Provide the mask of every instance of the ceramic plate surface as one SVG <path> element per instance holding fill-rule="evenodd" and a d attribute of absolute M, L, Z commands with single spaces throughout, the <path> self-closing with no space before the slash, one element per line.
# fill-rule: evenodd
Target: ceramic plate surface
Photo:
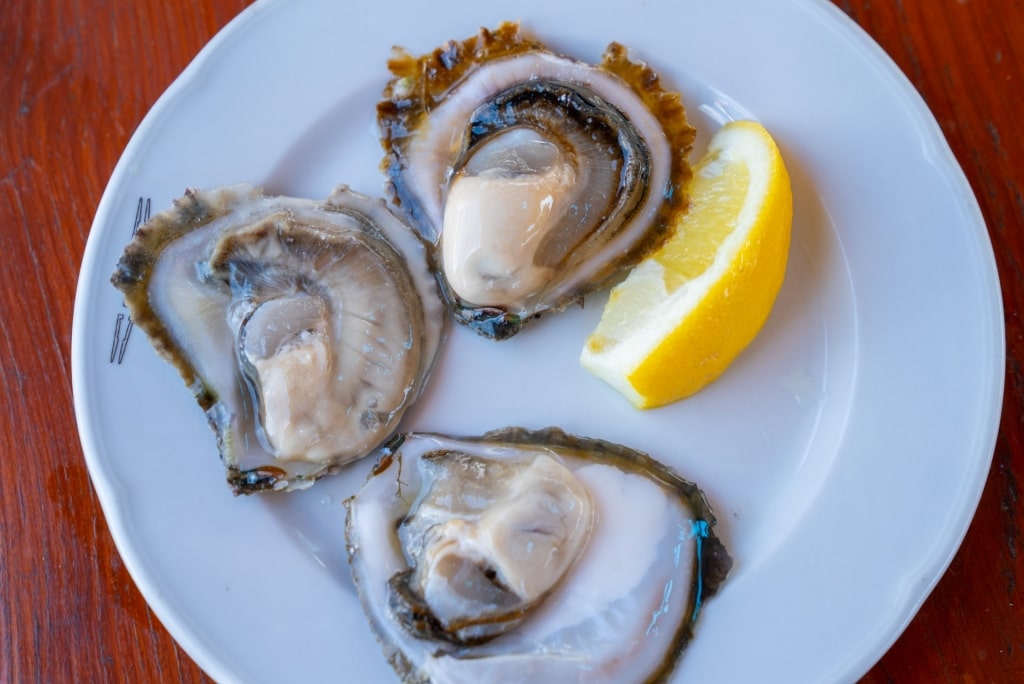
<path fill-rule="evenodd" d="M 443 0 L 426 11 L 411 2 L 365 3 L 356 11 L 330 0 L 273 0 L 253 5 L 210 43 L 153 108 L 132 138 L 101 201 L 85 253 L 75 309 L 73 359 L 76 410 L 87 463 L 117 545 L 138 586 L 168 629 L 203 669 L 222 682 L 389 682 L 394 678 L 365 623 L 349 576 L 343 543 L 343 499 L 363 481 L 370 463 L 360 463 L 304 492 L 286 496 L 234 498 L 225 484 L 211 430 L 173 368 L 158 358 L 107 281 L 139 220 L 168 207 L 186 189 L 250 181 L 274 192 L 322 199 L 341 182 L 372 196 L 383 192 L 373 120 L 392 44 L 420 53 L 512 18 L 559 51 L 594 62 L 611 40 L 630 46 L 680 90 L 699 133 L 696 156 L 719 124 L 734 117 L 759 119 L 778 140 L 792 177 L 796 211 L 787 278 L 764 331 L 718 381 L 692 399 L 641 413 L 577 365 L 581 343 L 600 317 L 603 298 L 536 324 L 510 341 L 495 345 L 462 329 L 451 330 L 426 392 L 404 427 L 472 435 L 505 425 L 552 426 L 645 449 L 703 486 L 719 516 L 719 531 L 737 561 L 725 591 L 708 603 L 696 637 L 674 679 L 679 682 L 846 682 L 864 673 L 898 637 L 951 560 L 971 519 L 991 462 L 1001 405 L 1004 353 L 1001 296 L 987 231 L 969 186 L 923 101 L 879 47 L 829 3 L 795 0 L 575 1 L 523 0 L 511 10 L 468 0 Z"/>

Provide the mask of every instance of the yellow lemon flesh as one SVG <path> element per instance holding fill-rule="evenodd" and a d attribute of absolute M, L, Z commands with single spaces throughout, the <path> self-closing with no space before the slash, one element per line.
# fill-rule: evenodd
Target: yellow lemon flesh
<path fill-rule="evenodd" d="M 789 177 L 776 144 L 762 125 L 747 120 L 727 123 L 712 136 L 707 154 L 696 167 L 689 187 L 690 205 L 663 246 L 636 266 L 622 283 L 613 288 L 599 324 L 586 341 L 580 359 L 582 366 L 617 389 L 639 409 L 663 405 L 693 394 L 718 377 L 759 332 L 767 318 L 783 281 L 788 256 L 792 219 L 792 195 Z"/>

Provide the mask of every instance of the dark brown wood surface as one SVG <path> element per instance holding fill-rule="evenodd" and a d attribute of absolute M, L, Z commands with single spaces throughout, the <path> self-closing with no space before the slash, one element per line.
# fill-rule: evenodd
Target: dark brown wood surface
<path fill-rule="evenodd" d="M 72 311 L 79 266 L 95 209 L 118 157 L 146 111 L 209 38 L 247 4 L 247 0 L 198 0 L 188 3 L 110 0 L 5 0 L 0 3 L 0 375 L 3 406 L 0 424 L 0 682 L 203 682 L 208 680 L 161 627 L 136 589 L 117 554 L 89 480 L 73 415 L 70 364 Z M 873 36 L 909 77 L 933 111 L 977 195 L 994 244 L 1005 303 L 1008 356 L 1004 412 L 993 464 L 974 522 L 951 567 L 903 635 L 863 682 L 1024 682 L 1024 604 L 1018 584 L 1024 513 L 1017 473 L 1024 473 L 1024 346 L 1020 316 L 1024 251 L 1024 136 L 1018 127 L 1024 117 L 1024 3 L 1019 0 L 839 0 L 835 3 Z"/>

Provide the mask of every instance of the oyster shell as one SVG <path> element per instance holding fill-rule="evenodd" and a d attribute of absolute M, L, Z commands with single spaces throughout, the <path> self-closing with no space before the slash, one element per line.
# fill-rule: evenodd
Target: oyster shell
<path fill-rule="evenodd" d="M 520 681 L 653 682 L 667 679 L 691 638 L 703 601 L 717 592 L 732 562 L 713 530 L 715 520 L 701 490 L 643 453 L 609 442 L 572 436 L 556 428 L 533 431 L 510 427 L 475 438 L 455 438 L 432 434 L 399 434 L 379 451 L 377 465 L 361 490 L 347 501 L 346 540 L 353 576 L 364 609 L 390 663 L 404 682 L 464 683 Z"/>
<path fill-rule="evenodd" d="M 462 42 L 451 42 L 420 58 L 398 50 L 388 64 L 393 74 L 377 112 L 386 157 L 382 163 L 395 200 L 434 247 L 434 266 L 443 273 L 443 287 L 458 320 L 490 338 L 503 339 L 516 333 L 527 320 L 547 311 L 557 311 L 608 283 L 660 242 L 674 213 L 685 210 L 684 184 L 691 175 L 687 159 L 694 137 L 678 95 L 664 90 L 657 75 L 645 64 L 632 61 L 622 45 L 611 43 L 599 65 L 589 65 L 549 51 L 539 42 L 522 37 L 518 24 L 507 23 Z"/>
<path fill-rule="evenodd" d="M 243 185 L 190 192 L 141 227 L 121 258 L 111 281 L 121 290 L 135 323 L 146 332 L 159 353 L 176 367 L 206 413 L 217 439 L 229 483 L 236 493 L 303 488 L 341 464 L 368 454 L 394 432 L 403 414 L 420 393 L 440 343 L 445 312 L 420 239 L 379 200 L 375 201 L 341 187 L 326 202 L 267 196 L 251 186 Z"/>

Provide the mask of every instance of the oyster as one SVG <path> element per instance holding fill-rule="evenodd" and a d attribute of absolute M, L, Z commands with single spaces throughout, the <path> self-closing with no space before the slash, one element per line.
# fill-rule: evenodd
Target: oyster
<path fill-rule="evenodd" d="M 463 683 L 521 681 L 649 682 L 666 680 L 692 636 L 703 601 L 715 594 L 731 567 L 731 560 L 713 531 L 714 518 L 700 489 L 644 454 L 609 442 L 572 436 L 556 428 L 534 431 L 510 427 L 475 438 L 454 438 L 431 434 L 399 434 L 380 450 L 377 465 L 361 490 L 347 501 L 346 541 L 353 574 L 362 605 L 391 665 L 405 682 Z"/>
<path fill-rule="evenodd" d="M 501 339 L 514 335 L 529 318 L 560 309 L 609 283 L 662 240 L 674 213 L 685 210 L 684 185 L 691 174 L 687 159 L 694 137 L 678 95 L 664 90 L 657 75 L 644 64 L 632 61 L 622 45 L 611 43 L 597 67 L 548 51 L 541 43 L 522 37 L 518 24 L 506 23 L 460 43 L 453 41 L 418 59 L 399 50 L 388 63 L 393 76 L 378 107 L 378 120 L 386 156 L 382 164 L 395 200 L 435 248 L 433 260 L 458 321 L 491 338 Z"/>
<path fill-rule="evenodd" d="M 420 239 L 382 203 L 340 187 L 327 202 L 267 196 L 251 186 L 243 185 L 190 192 L 141 227 L 121 258 L 111 281 L 121 290 L 135 323 L 146 332 L 159 353 L 176 367 L 206 413 L 215 434 L 230 484 L 236 493 L 303 488 L 341 464 L 366 455 L 393 434 L 405 410 L 416 399 L 428 374 L 441 339 L 444 309 Z"/>

